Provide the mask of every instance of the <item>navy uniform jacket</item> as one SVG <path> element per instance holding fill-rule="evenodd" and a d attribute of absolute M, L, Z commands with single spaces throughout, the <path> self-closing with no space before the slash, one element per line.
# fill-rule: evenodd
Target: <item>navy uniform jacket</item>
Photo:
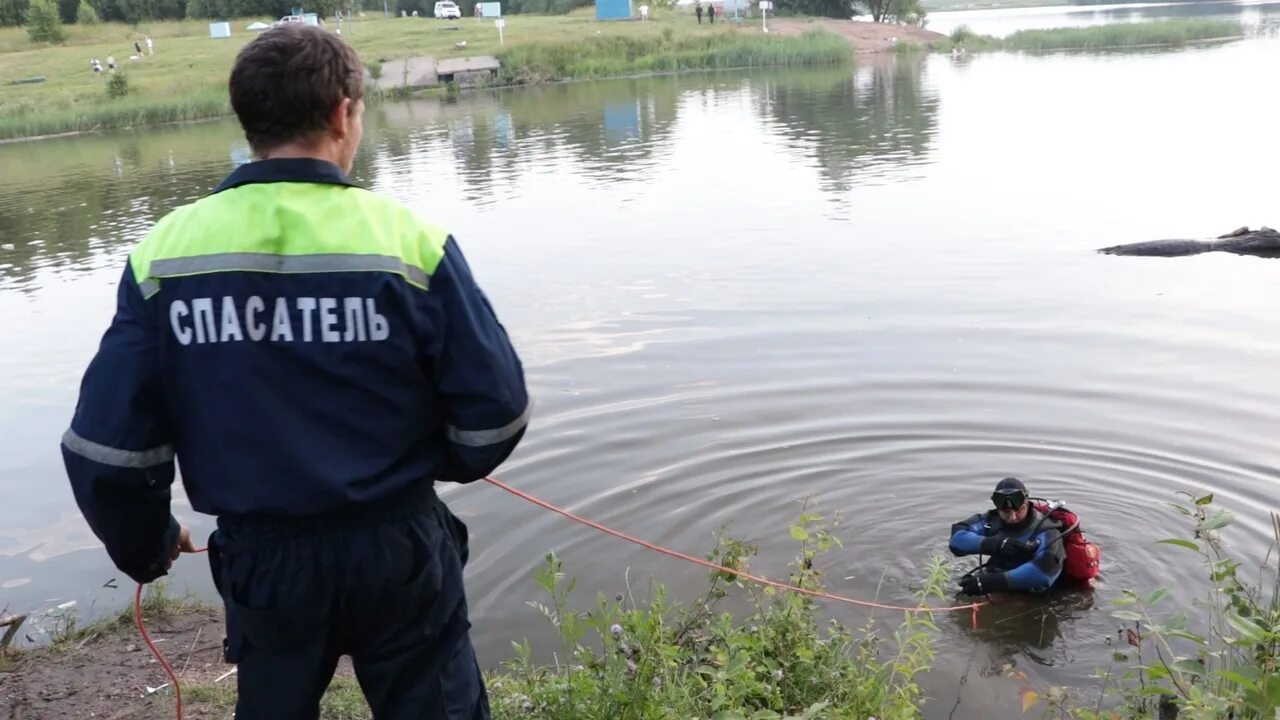
<path fill-rule="evenodd" d="M 998 555 L 993 555 L 982 576 L 984 584 L 998 590 L 1029 592 L 1041 592 L 1049 589 L 1061 574 L 1065 559 L 1065 551 L 1057 523 L 1048 521 L 1041 523 L 1042 515 L 1032 507 L 1025 522 L 1016 527 L 1004 526 L 996 511 L 975 515 L 953 525 L 949 546 L 954 555 L 961 556 L 992 553 L 983 549 L 984 540 L 1006 537 L 1028 542 L 1038 541 L 1034 555 L 1027 561 L 1012 561 Z M 1001 577 L 992 582 L 986 573 L 998 573 Z"/>
<path fill-rule="evenodd" d="M 531 410 L 520 361 L 453 239 L 391 200 L 354 186 L 335 165 L 312 159 L 276 159 L 240 166 L 210 196 L 166 215 L 132 253 L 119 288 L 117 311 L 84 377 L 74 418 L 62 441 L 63 456 L 77 503 L 118 568 L 142 583 L 160 576 L 179 529 L 169 510 L 176 457 L 193 509 L 216 516 L 308 516 L 393 497 L 439 480 L 470 482 L 486 476 L 510 454 L 523 434 Z"/>

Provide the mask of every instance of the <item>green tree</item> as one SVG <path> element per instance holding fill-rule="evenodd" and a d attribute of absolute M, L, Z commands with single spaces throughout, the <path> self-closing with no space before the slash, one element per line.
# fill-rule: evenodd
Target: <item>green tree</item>
<path fill-rule="evenodd" d="M 866 7 L 875 22 L 899 22 L 911 24 L 921 24 L 925 14 L 920 4 L 920 0 L 860 0 Z"/>
<path fill-rule="evenodd" d="M 25 23 L 26 15 L 28 4 L 28 0 L 0 0 L 0 26 L 19 26 Z"/>
<path fill-rule="evenodd" d="M 59 13 L 57 4 L 52 0 L 32 0 L 27 10 L 27 27 L 30 38 L 36 42 L 43 42 L 56 43 L 64 41 L 66 36 Z"/>
<path fill-rule="evenodd" d="M 83 25 L 97 25 L 100 21 L 98 13 L 87 0 L 80 0 L 76 15 L 76 23 Z"/>

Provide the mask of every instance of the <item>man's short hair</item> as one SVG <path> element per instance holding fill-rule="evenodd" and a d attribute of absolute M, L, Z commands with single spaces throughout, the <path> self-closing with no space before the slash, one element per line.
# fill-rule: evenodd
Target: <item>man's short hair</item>
<path fill-rule="evenodd" d="M 230 99 L 252 150 L 260 156 L 278 146 L 305 138 L 327 127 L 329 114 L 345 97 L 358 102 L 363 96 L 363 65 L 354 50 L 339 37 L 318 27 L 294 22 L 268 29 L 248 44 L 239 52 L 230 77 Z"/>

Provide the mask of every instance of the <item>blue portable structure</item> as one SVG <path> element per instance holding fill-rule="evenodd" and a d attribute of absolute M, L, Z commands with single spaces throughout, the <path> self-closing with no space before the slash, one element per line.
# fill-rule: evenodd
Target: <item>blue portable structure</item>
<path fill-rule="evenodd" d="M 596 0 L 596 16 L 597 20 L 611 20 L 630 19 L 633 13 L 632 8 L 632 0 Z"/>

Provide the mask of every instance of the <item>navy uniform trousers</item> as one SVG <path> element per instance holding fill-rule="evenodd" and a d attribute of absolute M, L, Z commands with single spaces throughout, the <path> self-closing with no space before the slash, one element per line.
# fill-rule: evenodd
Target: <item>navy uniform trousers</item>
<path fill-rule="evenodd" d="M 209 544 L 211 571 L 226 608 L 225 659 L 238 665 L 237 720 L 315 720 L 319 715 L 319 700 L 330 682 L 340 656 L 349 654 L 359 683 L 377 720 L 489 720 L 488 700 L 469 636 L 462 571 L 467 555 L 466 528 L 428 488 L 355 510 L 308 518 L 221 518 Z"/>

